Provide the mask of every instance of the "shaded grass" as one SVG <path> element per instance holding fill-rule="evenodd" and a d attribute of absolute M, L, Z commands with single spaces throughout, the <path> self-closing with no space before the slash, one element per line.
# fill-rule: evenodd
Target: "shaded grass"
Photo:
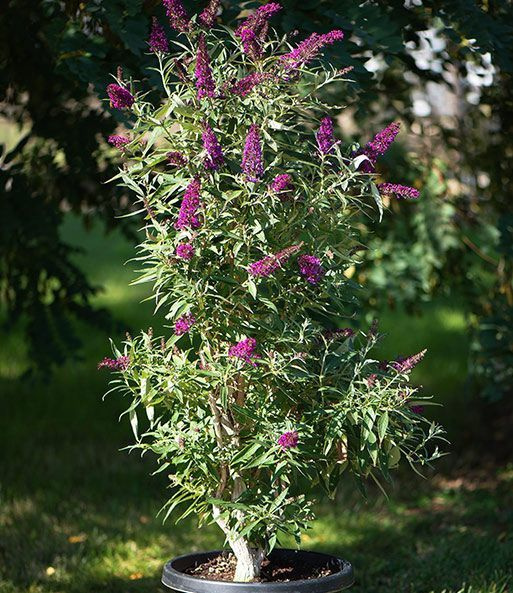
<path fill-rule="evenodd" d="M 101 401 L 108 377 L 96 371 L 96 361 L 109 351 L 106 334 L 81 325 L 86 344 L 83 361 L 65 365 L 48 384 L 20 382 L 17 377 L 24 365 L 24 347 L 19 335 L 10 336 L 0 346 L 0 401 L 2 413 L 0 483 L 0 593 L 114 593 L 159 591 L 159 575 L 163 561 L 179 553 L 221 546 L 222 538 L 214 526 L 198 531 L 192 519 L 178 526 L 164 525 L 154 516 L 166 497 L 166 476 L 150 476 L 154 461 L 117 451 L 132 440 L 127 422 L 116 423 L 124 402 L 114 397 Z M 388 501 L 371 489 L 368 502 L 360 500 L 349 482 L 336 502 L 322 505 L 312 530 L 305 535 L 304 547 L 340 554 L 353 562 L 358 576 L 354 592 L 501 593 L 513 587 L 513 467 L 484 466 L 470 474 L 455 454 L 438 465 L 439 473 L 426 481 L 408 472 L 400 472 Z M 440 302 L 427 306 L 424 316 L 413 319 L 397 312 L 383 314 L 381 326 L 389 335 L 382 347 L 382 356 L 389 358 L 428 346 L 430 353 L 415 373 L 415 379 L 445 407 L 431 409 L 430 414 L 444 420 L 457 451 L 463 432 L 470 430 L 469 413 L 472 403 L 464 385 L 467 348 L 464 313 L 457 304 Z M 132 268 L 119 265 L 133 254 L 130 247 L 118 233 L 104 238 L 99 231 L 86 235 L 72 219 L 65 230 L 72 242 L 87 247 L 81 263 L 105 290 L 96 301 L 110 307 L 127 327 L 158 326 L 162 322 L 151 317 L 151 303 L 137 304 L 147 293 L 146 287 L 126 287 L 133 276 Z"/>

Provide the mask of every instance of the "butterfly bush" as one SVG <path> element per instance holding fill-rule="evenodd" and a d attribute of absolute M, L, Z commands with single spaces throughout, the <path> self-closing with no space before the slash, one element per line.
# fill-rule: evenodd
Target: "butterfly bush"
<path fill-rule="evenodd" d="M 156 307 L 165 319 L 158 337 L 149 331 L 128 339 L 99 365 L 117 372 L 114 387 L 130 397 L 129 414 L 136 438 L 134 446 L 152 452 L 170 480 L 169 498 L 162 511 L 164 517 L 196 515 L 200 524 L 216 522 L 238 560 L 234 580 L 249 581 L 258 577 L 264 556 L 285 536 L 299 537 L 314 516 L 316 496 L 321 492 L 333 497 L 340 482 L 351 475 L 364 487 L 368 479 L 390 481 L 390 472 L 402 459 L 413 466 L 425 464 L 439 455 L 433 440 L 441 438 L 441 429 L 427 420 L 421 408 L 425 399 L 409 381 L 424 352 L 381 362 L 372 350 L 380 338 L 376 323 L 369 328 L 358 318 L 357 291 L 347 272 L 360 262 L 359 216 L 382 216 L 382 194 L 416 198 L 415 192 L 378 177 L 379 159 L 392 144 L 400 128 L 395 122 L 361 145 L 345 142 L 333 124 L 341 110 L 324 103 L 317 89 L 332 84 L 343 92 L 347 69 L 337 70 L 322 59 L 325 48 L 335 51 L 344 44 L 342 31 L 311 35 L 292 45 L 272 32 L 272 16 L 282 7 L 274 2 L 263 6 L 239 23 L 234 32 L 216 25 L 219 3 L 211 0 L 199 17 L 187 14 L 180 0 L 164 1 L 175 37 L 165 41 L 157 27 L 153 45 L 162 86 L 149 94 L 142 81 L 120 80 L 106 89 L 112 107 L 126 111 L 131 150 L 118 153 L 124 161 L 116 179 L 133 193 L 134 215 L 142 217 L 144 230 L 138 256 L 142 268 L 140 281 L 151 283 Z"/>

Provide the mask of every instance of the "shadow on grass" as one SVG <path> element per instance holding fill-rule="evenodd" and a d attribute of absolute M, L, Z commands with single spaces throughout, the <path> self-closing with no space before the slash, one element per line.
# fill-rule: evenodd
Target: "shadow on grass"
<path fill-rule="evenodd" d="M 28 480 L 2 495 L 0 547 L 0 573 L 4 580 L 0 591 L 42 593 L 158 592 L 161 565 L 170 557 L 199 549 L 211 549 L 221 545 L 221 537 L 215 528 L 198 530 L 193 520 L 177 525 L 163 525 L 154 516 L 164 492 L 164 479 L 148 477 L 149 464 L 120 455 L 98 466 L 96 457 L 86 455 L 63 482 L 31 488 Z M 313 528 L 305 537 L 304 547 L 341 555 L 354 563 L 357 577 L 354 593 L 412 593 L 445 592 L 499 593 L 512 584 L 513 532 L 513 473 L 512 469 L 498 473 L 485 482 L 465 476 L 438 477 L 432 485 L 401 476 L 389 503 L 372 492 L 368 504 L 363 504 L 349 488 L 341 502 L 323 506 Z M 69 462 L 79 448 L 55 457 L 56 467 Z M 94 476 L 84 480 L 84 471 Z"/>

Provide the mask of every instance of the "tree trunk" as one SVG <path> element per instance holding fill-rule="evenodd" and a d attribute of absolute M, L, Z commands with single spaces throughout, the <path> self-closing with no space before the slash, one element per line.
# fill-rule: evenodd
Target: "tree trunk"
<path fill-rule="evenodd" d="M 237 559 L 236 571 L 235 572 L 234 581 L 239 582 L 252 582 L 260 576 L 261 568 L 264 557 L 264 553 L 262 549 L 257 548 L 257 549 L 250 548 L 248 542 L 243 538 L 239 538 L 238 540 L 229 542 L 232 549 Z"/>

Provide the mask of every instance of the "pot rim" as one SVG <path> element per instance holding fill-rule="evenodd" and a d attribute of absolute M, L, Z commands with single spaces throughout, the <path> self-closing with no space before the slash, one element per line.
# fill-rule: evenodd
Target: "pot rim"
<path fill-rule="evenodd" d="M 277 548 L 272 553 L 284 552 L 286 554 L 311 556 L 322 556 L 328 561 L 337 561 L 341 569 L 333 574 L 313 579 L 305 579 L 275 583 L 263 582 L 249 583 L 203 579 L 192 576 L 178 570 L 176 566 L 182 564 L 185 569 L 187 560 L 196 561 L 206 559 L 221 554 L 227 550 L 216 550 L 186 554 L 174 558 L 166 563 L 163 570 L 161 582 L 167 587 L 181 593 L 250 593 L 319 593 L 336 593 L 351 586 L 354 582 L 354 572 L 350 563 L 336 556 L 314 551 Z"/>

